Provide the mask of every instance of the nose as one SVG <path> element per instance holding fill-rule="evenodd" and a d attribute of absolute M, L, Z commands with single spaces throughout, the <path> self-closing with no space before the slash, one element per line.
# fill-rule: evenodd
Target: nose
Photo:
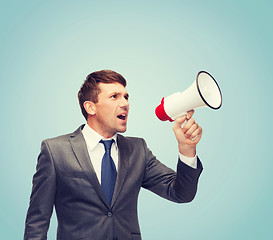
<path fill-rule="evenodd" d="M 123 98 L 120 103 L 120 107 L 123 108 L 125 108 L 127 111 L 129 107 L 129 103 L 128 99 Z"/>

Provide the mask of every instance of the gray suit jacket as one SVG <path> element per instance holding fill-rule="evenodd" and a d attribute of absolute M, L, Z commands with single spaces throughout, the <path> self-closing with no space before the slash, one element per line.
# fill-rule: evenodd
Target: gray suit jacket
<path fill-rule="evenodd" d="M 47 239 L 47 233 L 53 208 L 54 205 L 58 220 L 57 240 L 120 240 L 141 239 L 137 213 L 137 199 L 141 187 L 148 189 L 162 197 L 178 203 L 188 202 L 192 200 L 196 194 L 198 179 L 203 167 L 198 158 L 198 168 L 195 170 L 178 160 L 177 173 L 159 162 L 147 147 L 145 141 L 140 138 L 125 137 L 119 134 L 117 140 L 119 151 L 119 158 L 118 175 L 111 206 L 108 205 L 89 157 L 87 147 L 81 131 L 82 125 L 74 133 L 43 141 L 37 165 L 36 172 L 33 178 L 33 186 L 27 215 L 24 240 L 42 240 Z"/>

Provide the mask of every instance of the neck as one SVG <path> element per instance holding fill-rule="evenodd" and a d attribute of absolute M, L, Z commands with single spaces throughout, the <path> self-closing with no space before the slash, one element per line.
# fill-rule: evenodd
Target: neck
<path fill-rule="evenodd" d="M 98 123 L 97 125 L 93 120 L 92 122 L 89 118 L 87 121 L 88 126 L 93 129 L 93 130 L 99 134 L 103 137 L 107 139 L 112 137 L 117 133 L 113 133 L 107 132 L 106 131 L 101 129 Z"/>

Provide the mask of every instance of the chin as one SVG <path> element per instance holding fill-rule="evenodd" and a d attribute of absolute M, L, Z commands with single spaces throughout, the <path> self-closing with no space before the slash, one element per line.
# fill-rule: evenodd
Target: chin
<path fill-rule="evenodd" d="M 127 130 L 126 126 L 125 128 L 119 129 L 118 131 L 119 133 L 123 133 Z"/>

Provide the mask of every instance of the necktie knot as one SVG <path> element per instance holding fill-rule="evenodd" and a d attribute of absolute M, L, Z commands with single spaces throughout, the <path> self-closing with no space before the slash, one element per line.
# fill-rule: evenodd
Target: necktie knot
<path fill-rule="evenodd" d="M 105 149 L 106 152 L 110 151 L 112 145 L 114 141 L 114 139 L 110 139 L 112 140 L 101 140 L 100 143 L 102 143 L 104 145 Z"/>

